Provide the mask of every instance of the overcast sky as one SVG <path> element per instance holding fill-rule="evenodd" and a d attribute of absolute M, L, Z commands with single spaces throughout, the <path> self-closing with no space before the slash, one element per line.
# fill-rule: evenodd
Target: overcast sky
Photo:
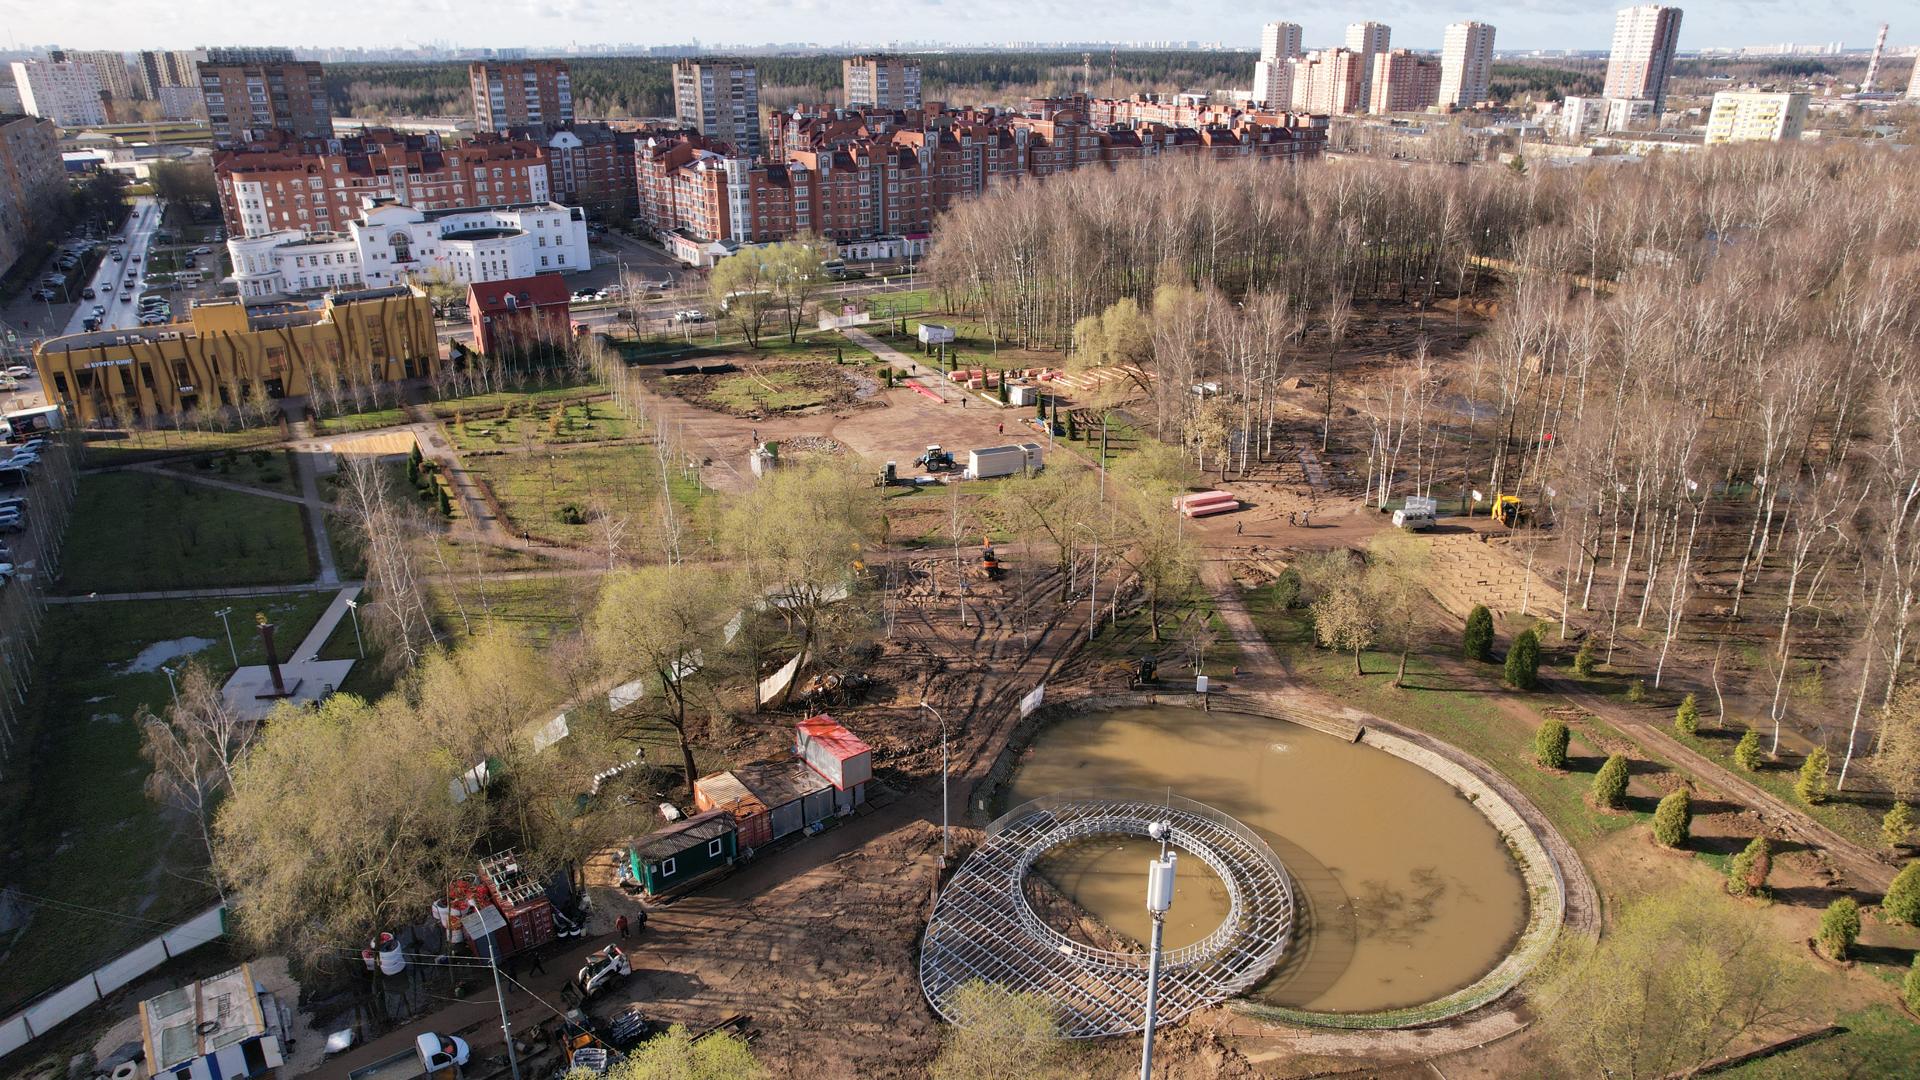
<path fill-rule="evenodd" d="M 852 41 L 947 41 L 955 43 L 1163 39 L 1215 41 L 1257 49 L 1260 22 L 1283 18 L 1303 24 L 1308 48 L 1337 42 L 1347 22 L 1370 18 L 1390 24 L 1395 46 L 1438 48 L 1444 24 L 1472 17 L 1498 26 L 1497 48 L 1607 48 L 1614 6 L 1559 0 L 1417 0 L 1349 0 L 1290 11 L 1283 5 L 1251 14 L 1145 0 L 1092 4 L 1077 0 L 730 0 L 336 0 L 324 3 L 251 0 L 0 0 L 0 21 L 12 46 L 56 44 L 79 49 L 185 48 L 205 44 L 397 47 L 424 44 L 552 49 L 575 43 L 683 44 L 696 37 L 704 46 L 806 41 L 829 47 Z M 1920 43 L 1920 7 L 1907 0 L 1696 0 L 1685 4 L 1681 48 L 1841 40 L 1847 47 L 1869 47 L 1881 21 L 1895 22 L 1890 44 Z"/>

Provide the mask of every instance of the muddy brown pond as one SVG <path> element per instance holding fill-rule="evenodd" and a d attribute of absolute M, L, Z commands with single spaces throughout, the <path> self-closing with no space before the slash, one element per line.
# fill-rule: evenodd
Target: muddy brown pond
<path fill-rule="evenodd" d="M 1066 717 L 1040 731 L 1015 774 L 1002 809 L 1042 795 L 1078 789 L 1124 788 L 1172 792 L 1210 805 L 1256 829 L 1271 843 L 1294 877 L 1302 911 L 1297 933 L 1281 966 L 1250 996 L 1281 1005 L 1323 1011 L 1368 1011 L 1422 1004 L 1470 984 L 1498 964 L 1525 923 L 1525 884 L 1497 830 L 1465 797 L 1438 777 L 1384 752 L 1262 716 L 1172 708 L 1135 708 Z M 1150 925 L 1144 907 L 1148 841 L 1097 840 L 1049 854 L 1038 867 L 1051 882 L 1112 929 L 1144 942 Z M 1226 914 L 1226 898 L 1219 882 L 1197 857 L 1179 860 L 1180 885 L 1166 926 L 1165 945 L 1176 948 L 1211 933 Z"/>

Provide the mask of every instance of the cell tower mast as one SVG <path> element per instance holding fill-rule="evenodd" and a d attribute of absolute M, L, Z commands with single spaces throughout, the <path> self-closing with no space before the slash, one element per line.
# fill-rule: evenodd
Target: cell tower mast
<path fill-rule="evenodd" d="M 1884 23 L 1880 26 L 1875 46 L 1872 53 L 1867 71 L 1861 85 L 1861 93 L 1870 93 L 1875 90 L 1877 78 L 1889 30 L 1888 24 Z"/>

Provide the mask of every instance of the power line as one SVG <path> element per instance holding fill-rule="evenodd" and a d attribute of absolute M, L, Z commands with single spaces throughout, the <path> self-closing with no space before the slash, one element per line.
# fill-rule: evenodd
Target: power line
<path fill-rule="evenodd" d="M 8 888 L 4 894 L 17 897 L 72 914 L 81 914 L 132 925 L 168 930 L 178 929 L 179 924 L 106 909 L 97 908 L 26 892 L 17 888 Z"/>

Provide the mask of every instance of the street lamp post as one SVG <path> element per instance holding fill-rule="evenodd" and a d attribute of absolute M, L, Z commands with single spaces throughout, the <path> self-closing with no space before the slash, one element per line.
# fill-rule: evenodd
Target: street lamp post
<path fill-rule="evenodd" d="M 239 667 L 236 649 L 230 626 L 229 617 L 233 611 L 233 607 L 229 606 L 215 611 L 216 616 L 221 618 L 230 650 L 230 654 L 233 665 L 236 669 Z"/>
<path fill-rule="evenodd" d="M 357 650 L 361 659 L 365 659 L 364 646 L 357 618 L 358 601 L 349 598 L 346 602 L 354 628 Z"/>
<path fill-rule="evenodd" d="M 1164 920 L 1173 900 L 1177 855 L 1169 850 L 1170 824 L 1163 821 L 1149 825 L 1149 835 L 1160 843 L 1160 856 L 1150 861 L 1147 906 L 1152 919 L 1150 954 L 1145 1012 L 1142 1061 L 1140 1073 L 1141 1080 L 1150 1080 L 1152 1071 L 1152 1057 L 1156 1020 L 1158 980 L 1161 961 Z"/>
<path fill-rule="evenodd" d="M 173 702 L 176 709 L 180 708 L 180 702 L 174 677 L 175 672 L 172 668 L 162 665 L 160 669 L 167 677 Z"/>
<path fill-rule="evenodd" d="M 950 854 L 949 795 L 949 749 L 948 730 L 942 714 L 923 699 L 919 706 L 933 714 L 941 725 L 942 743 L 942 860 L 943 866 Z"/>

